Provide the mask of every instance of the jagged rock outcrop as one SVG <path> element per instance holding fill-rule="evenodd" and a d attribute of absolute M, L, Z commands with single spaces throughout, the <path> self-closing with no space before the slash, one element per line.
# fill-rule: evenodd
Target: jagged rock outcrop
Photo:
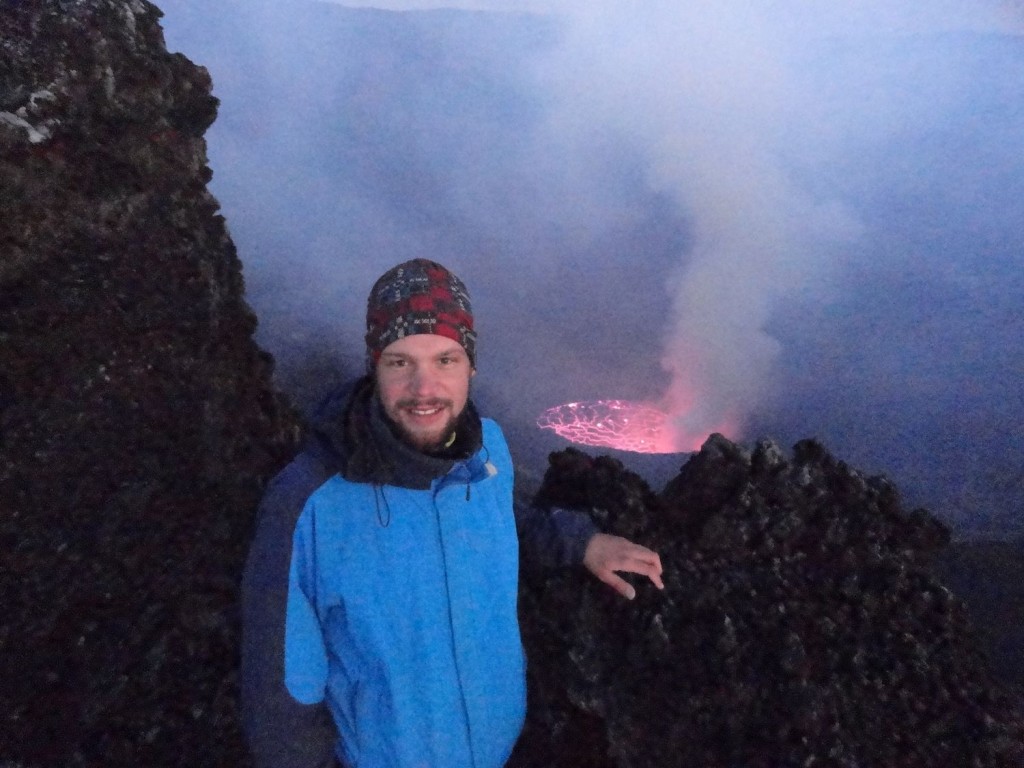
<path fill-rule="evenodd" d="M 709 768 L 801 766 L 1001 766 L 1024 765 L 1024 719 L 985 662 L 963 605 L 933 574 L 931 559 L 949 540 L 946 528 L 924 510 L 903 511 L 896 489 L 882 477 L 866 477 L 833 458 L 813 440 L 798 443 L 790 459 L 771 442 L 762 442 L 751 452 L 714 435 L 659 496 L 610 457 L 592 458 L 572 449 L 553 455 L 539 501 L 591 509 L 605 529 L 650 545 L 660 552 L 664 566 L 665 592 L 639 583 L 637 600 L 625 603 L 600 584 L 579 574 L 530 575 L 523 592 L 524 636 L 531 662 L 531 716 L 517 759 L 517 765 Z"/>
<path fill-rule="evenodd" d="M 262 482 L 289 452 L 296 435 L 296 420 L 270 387 L 270 361 L 251 340 L 256 318 L 244 303 L 240 264 L 207 184 L 210 177 L 202 136 L 217 112 L 207 71 L 165 50 L 156 7 L 143 0 L 21 0 L 4 3 L 0 18 L 0 554 L 3 614 L 0 627 L 0 759 L 27 765 L 240 765 L 242 749 L 235 718 L 236 590 L 248 531 Z"/>

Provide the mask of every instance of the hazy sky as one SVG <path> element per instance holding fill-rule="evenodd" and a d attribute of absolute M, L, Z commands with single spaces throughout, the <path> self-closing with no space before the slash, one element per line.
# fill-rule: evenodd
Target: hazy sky
<path fill-rule="evenodd" d="M 991 32 L 1022 32 L 1024 17 L 1024 4 L 1018 0 L 974 3 L 957 0 L 934 0 L 926 5 L 907 1 L 869 0 L 825 4 L 817 0 L 788 0 L 782 8 L 777 3 L 765 4 L 772 15 L 786 14 L 799 23 L 813 24 L 818 29 L 828 26 L 846 33 L 856 28 L 915 31 L 944 29 L 957 31 L 968 30 Z M 452 0 L 448 2 L 433 2 L 429 0 L 386 0 L 378 2 L 350 2 L 346 0 L 328 0 L 339 5 L 352 8 L 371 8 L 404 11 L 455 9 L 500 12 L 527 12 L 558 16 L 577 16 L 598 15 L 617 8 L 631 15 L 652 8 L 660 8 L 659 13 L 673 10 L 671 5 L 657 0 L 592 0 L 585 2 L 578 0 Z M 712 8 L 721 4 L 705 2 L 691 4 L 696 8 Z"/>
<path fill-rule="evenodd" d="M 689 446 L 715 428 L 744 441 L 768 435 L 784 445 L 812 435 L 854 466 L 891 475 L 912 502 L 927 504 L 964 528 L 1012 525 L 1024 496 L 1024 327 L 1024 54 L 1019 3 L 853 3 L 627 2 L 498 3 L 432 4 L 387 2 L 388 12 L 327 3 L 162 2 L 169 47 L 210 68 L 223 107 L 207 138 L 217 194 L 244 263 L 251 302 L 261 318 L 260 341 L 278 358 L 282 384 L 304 401 L 361 364 L 361 321 L 367 289 L 380 272 L 400 260 L 424 255 L 445 262 L 466 280 L 475 299 L 481 338 L 477 399 L 502 420 L 527 463 L 559 444 L 532 427 L 544 407 L 575 399 L 620 398 L 661 402 Z"/>

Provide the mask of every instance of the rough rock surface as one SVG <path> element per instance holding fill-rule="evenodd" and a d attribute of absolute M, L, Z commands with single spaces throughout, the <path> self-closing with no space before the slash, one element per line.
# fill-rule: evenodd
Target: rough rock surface
<path fill-rule="evenodd" d="M 809 440 L 796 445 L 791 459 L 769 441 L 747 450 L 714 435 L 658 496 L 614 459 L 589 457 L 572 449 L 553 455 L 538 501 L 590 509 L 605 529 L 647 544 L 660 551 L 664 567 L 665 592 L 640 583 L 635 602 L 622 601 L 597 582 L 576 574 L 531 575 L 522 594 L 524 637 L 531 663 L 531 718 L 518 753 L 516 765 L 716 768 L 800 766 L 872 767 L 1017 766 L 1024 764 L 1024 725 L 1017 702 L 995 681 L 961 602 L 935 578 L 931 560 L 948 541 L 947 529 L 924 510 L 904 511 L 895 488 L 883 478 L 862 476 Z"/>
<path fill-rule="evenodd" d="M 13 0 L 0 10 L 0 556 L 0 761 L 26 766 L 243 764 L 235 712 L 236 589 L 252 514 L 263 481 L 291 449 L 297 423 L 270 388 L 270 361 L 251 341 L 256 319 L 244 303 L 240 266 L 215 200 L 210 196 L 203 134 L 216 115 L 208 72 L 165 50 L 156 8 L 143 0 Z"/>

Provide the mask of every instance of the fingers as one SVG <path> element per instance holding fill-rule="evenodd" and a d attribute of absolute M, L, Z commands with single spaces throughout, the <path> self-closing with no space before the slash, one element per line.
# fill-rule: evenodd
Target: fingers
<path fill-rule="evenodd" d="M 646 577 L 659 589 L 663 589 L 661 560 L 656 552 L 621 537 L 598 533 L 594 536 L 588 545 L 583 564 L 598 578 L 628 599 L 634 599 L 636 590 L 627 582 L 616 574 L 616 572 L 634 573 Z"/>
<path fill-rule="evenodd" d="M 663 589 L 664 585 L 661 577 L 662 573 L 662 567 L 659 555 L 646 547 L 623 540 L 628 546 L 624 546 L 614 562 L 609 563 L 609 567 L 615 571 L 635 573 L 646 577 L 659 589 Z"/>
<path fill-rule="evenodd" d="M 664 589 L 664 584 L 661 577 L 662 570 L 660 564 L 653 564 L 642 562 L 632 567 L 619 570 L 625 570 L 645 576 L 659 589 Z"/>
<path fill-rule="evenodd" d="M 648 578 L 659 590 L 664 588 L 664 584 L 661 577 L 661 568 L 645 563 L 634 563 L 624 565 L 615 569 L 616 571 L 634 573 Z"/>
<path fill-rule="evenodd" d="M 605 576 L 600 578 L 602 581 L 628 600 L 633 600 L 636 595 L 636 591 L 630 584 L 613 572 L 608 572 Z"/>

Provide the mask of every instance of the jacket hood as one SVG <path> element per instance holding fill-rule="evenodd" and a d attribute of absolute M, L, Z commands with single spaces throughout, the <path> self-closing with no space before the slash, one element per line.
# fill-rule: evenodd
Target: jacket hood
<path fill-rule="evenodd" d="M 329 395 L 317 410 L 312 420 L 312 433 L 307 450 L 315 454 L 324 464 L 350 481 L 419 489 L 429 488 L 433 480 L 447 474 L 457 461 L 467 460 L 482 448 L 482 427 L 480 418 L 472 402 L 468 400 L 456 426 L 456 440 L 450 448 L 438 454 L 427 454 L 409 445 L 402 440 L 385 414 L 376 393 L 372 376 L 366 375 L 348 384 Z"/>

